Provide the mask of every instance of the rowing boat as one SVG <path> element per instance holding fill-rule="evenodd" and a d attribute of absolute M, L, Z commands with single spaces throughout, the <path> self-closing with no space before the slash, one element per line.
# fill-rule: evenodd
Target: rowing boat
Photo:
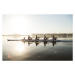
<path fill-rule="evenodd" d="M 17 40 L 13 39 L 6 39 L 9 41 L 18 41 L 31 42 L 72 42 L 72 40 L 51 40 L 53 39 L 49 40 L 42 40 L 44 39 L 40 40 L 38 40 L 32 39 L 34 40 L 22 39 Z"/>

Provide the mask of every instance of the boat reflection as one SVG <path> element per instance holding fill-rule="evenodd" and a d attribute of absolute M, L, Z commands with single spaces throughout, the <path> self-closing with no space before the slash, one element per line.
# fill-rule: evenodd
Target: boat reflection
<path fill-rule="evenodd" d="M 52 43 L 53 47 L 56 43 L 54 40 Z"/>
<path fill-rule="evenodd" d="M 38 46 L 40 42 L 35 42 L 36 46 Z"/>
<path fill-rule="evenodd" d="M 44 42 L 44 46 L 46 46 L 47 42 Z"/>
<path fill-rule="evenodd" d="M 33 43 L 32 42 L 28 42 L 28 46 L 31 46 L 29 45 Z"/>
<path fill-rule="evenodd" d="M 56 43 L 55 41 L 51 42 L 43 42 L 44 46 L 46 46 L 46 44 L 52 43 L 53 47 Z M 30 46 L 30 44 L 35 43 L 36 47 L 37 46 L 42 42 L 28 42 L 28 46 Z M 21 41 L 24 43 L 25 45 L 25 41 Z"/>
<path fill-rule="evenodd" d="M 16 44 L 15 51 L 13 50 L 13 53 L 10 53 L 9 51 L 7 51 L 7 54 L 8 55 L 7 58 L 8 58 L 8 60 L 17 60 L 18 59 L 19 60 L 20 58 L 18 58 L 16 59 L 14 56 L 19 56 L 19 57 L 25 54 L 26 55 L 28 51 L 27 47 L 25 46 L 25 43 L 28 43 L 28 46 L 30 46 L 30 44 L 35 43 L 36 46 L 38 46 L 39 44 L 42 43 L 42 42 L 24 42 L 24 41 L 21 42 L 21 41 L 17 43 L 17 45 Z M 46 46 L 46 44 L 49 44 L 49 43 L 52 44 L 54 46 L 56 44 L 56 42 L 43 42 L 44 46 Z M 54 52 L 57 53 L 57 52 Z M 13 55 L 15 55 L 13 56 Z M 27 57 L 27 56 L 26 56 Z"/>

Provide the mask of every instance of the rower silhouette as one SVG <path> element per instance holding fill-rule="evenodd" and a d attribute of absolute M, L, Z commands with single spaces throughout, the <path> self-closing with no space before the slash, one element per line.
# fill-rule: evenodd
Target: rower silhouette
<path fill-rule="evenodd" d="M 58 38 L 53 35 L 52 39 L 53 41 L 57 39 Z"/>
<path fill-rule="evenodd" d="M 44 34 L 44 40 L 48 40 L 49 38 L 50 37 L 46 37 Z"/>
<path fill-rule="evenodd" d="M 25 36 L 24 39 L 25 41 Z"/>
<path fill-rule="evenodd" d="M 52 40 L 53 40 L 52 43 L 53 47 L 56 43 L 56 41 L 54 41 L 58 38 L 53 35 Z"/>
<path fill-rule="evenodd" d="M 38 37 L 37 34 L 35 40 L 39 40 L 40 37 Z"/>
<path fill-rule="evenodd" d="M 28 40 L 32 40 L 32 39 L 28 34 Z"/>

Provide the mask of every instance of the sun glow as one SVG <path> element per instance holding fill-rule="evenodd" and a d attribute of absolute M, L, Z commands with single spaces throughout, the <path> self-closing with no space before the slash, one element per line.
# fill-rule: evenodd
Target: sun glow
<path fill-rule="evenodd" d="M 24 50 L 24 44 L 22 42 L 18 42 L 17 47 L 16 45 L 16 50 L 19 52 L 23 52 Z"/>
<path fill-rule="evenodd" d="M 26 19 L 21 16 L 15 16 L 17 17 L 13 17 L 11 21 L 11 25 L 13 30 L 13 33 L 25 35 L 23 34 L 28 35 L 30 34 L 29 30 L 30 32 L 30 28 L 31 28 L 29 23 L 27 19 Z"/>

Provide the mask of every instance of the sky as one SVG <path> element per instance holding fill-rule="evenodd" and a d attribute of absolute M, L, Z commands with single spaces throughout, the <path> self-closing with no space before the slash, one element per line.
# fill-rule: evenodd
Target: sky
<path fill-rule="evenodd" d="M 73 33 L 73 15 L 71 14 L 26 14 L 28 15 L 24 14 L 4 14 L 3 17 L 3 27 L 2 25 L 3 29 L 2 27 L 2 33 L 3 35 L 14 34 L 19 34 L 26 35 L 29 34 L 27 35 L 34 33 Z"/>

